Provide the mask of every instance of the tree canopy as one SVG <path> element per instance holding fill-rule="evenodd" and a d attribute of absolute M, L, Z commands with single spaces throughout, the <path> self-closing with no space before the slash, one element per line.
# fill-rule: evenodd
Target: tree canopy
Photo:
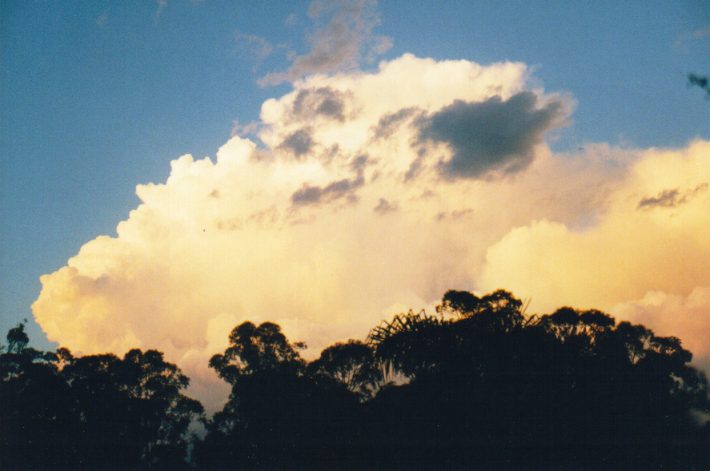
<path fill-rule="evenodd" d="M 132 349 L 121 358 L 113 354 L 77 356 L 65 349 L 44 353 L 31 348 L 22 324 L 10 330 L 0 352 L 0 454 L 4 469 L 433 469 L 547 469 L 551 468 L 700 469 L 710 466 L 710 405 L 706 377 L 690 365 L 692 356 L 675 337 L 660 337 L 644 326 L 618 321 L 601 311 L 563 307 L 549 314 L 528 315 L 521 300 L 502 290 L 481 296 L 465 291 L 448 291 L 434 313 L 408 311 L 374 327 L 364 341 L 351 340 L 334 344 L 309 362 L 300 355 L 305 345 L 288 339 L 277 324 L 244 322 L 231 330 L 228 348 L 212 357 L 209 364 L 232 388 L 224 409 L 207 418 L 198 402 L 183 395 L 189 379 L 159 351 Z M 205 430 L 198 439 L 187 431 L 199 421 Z"/>
<path fill-rule="evenodd" d="M 28 341 L 21 323 L 7 334 L 8 345 L 0 356 L 0 452 L 4 469 L 124 469 L 151 468 L 178 469 L 186 466 L 187 430 L 191 422 L 201 417 L 203 409 L 199 402 L 182 395 L 190 380 L 173 364 L 167 363 L 159 351 L 132 349 L 122 358 L 109 354 L 74 357 L 66 348 L 54 352 L 40 352 L 27 347 Z"/>

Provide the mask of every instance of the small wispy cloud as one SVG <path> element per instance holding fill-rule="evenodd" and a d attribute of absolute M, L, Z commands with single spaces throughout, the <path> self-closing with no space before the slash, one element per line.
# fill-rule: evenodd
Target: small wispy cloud
<path fill-rule="evenodd" d="M 105 26 L 109 18 L 107 13 L 103 11 L 96 19 L 96 24 L 101 27 Z"/>
<path fill-rule="evenodd" d="M 374 212 L 381 215 L 384 215 L 398 210 L 397 204 L 390 201 L 384 198 L 379 198 L 377 205 L 373 209 Z"/>
<path fill-rule="evenodd" d="M 704 41 L 710 39 L 710 24 L 692 31 L 686 31 L 679 35 L 675 41 L 674 46 L 680 50 L 684 52 L 689 52 L 692 43 L 699 41 Z"/>
<path fill-rule="evenodd" d="M 691 35 L 693 39 L 702 39 L 708 37 L 710 37 L 710 25 L 708 25 L 704 27 L 699 29 L 692 32 Z"/>
<path fill-rule="evenodd" d="M 293 118 L 302 118 L 316 116 L 322 116 L 338 120 L 342 122 L 345 118 L 345 106 L 346 94 L 328 87 L 321 87 L 316 89 L 308 89 L 300 90 L 296 96 L 293 106 Z"/>
<path fill-rule="evenodd" d="M 294 26 L 299 23 L 299 18 L 297 14 L 293 13 L 290 13 L 286 19 L 285 18 L 284 24 L 289 27 Z"/>
<path fill-rule="evenodd" d="M 685 191 L 681 191 L 679 188 L 667 189 L 660 192 L 655 196 L 642 198 L 638 205 L 638 209 L 665 208 L 673 208 L 685 203 L 691 198 L 708 189 L 708 183 L 706 182 Z"/>
<path fill-rule="evenodd" d="M 315 205 L 326 202 L 330 202 L 343 199 L 350 203 L 357 201 L 357 197 L 355 193 L 364 183 L 364 178 L 360 175 L 352 179 L 343 179 L 332 182 L 323 187 L 304 184 L 300 189 L 293 193 L 291 200 L 294 205 Z"/>
<path fill-rule="evenodd" d="M 274 49 L 273 45 L 266 39 L 260 36 L 241 32 L 240 30 L 235 33 L 235 39 L 237 46 L 239 52 L 245 52 L 254 56 L 257 60 L 262 60 L 271 55 Z"/>
<path fill-rule="evenodd" d="M 310 49 L 307 53 L 295 56 L 288 71 L 269 73 L 260 79 L 259 84 L 263 86 L 278 84 L 287 81 L 293 81 L 306 75 L 318 73 L 331 73 L 337 71 L 355 69 L 363 59 L 371 61 L 391 47 L 391 41 L 388 37 L 373 35 L 373 29 L 380 23 L 376 0 L 343 0 L 332 2 L 316 0 L 310 4 L 308 15 L 317 24 L 316 28 L 309 36 Z"/>
<path fill-rule="evenodd" d="M 155 21 L 159 20 L 160 17 L 165 9 L 167 8 L 168 4 L 168 0 L 156 0 L 157 5 L 157 9 L 155 15 Z"/>
<path fill-rule="evenodd" d="M 641 209 L 656 207 L 674 207 L 682 203 L 684 198 L 680 197 L 679 189 L 673 189 L 669 190 L 665 190 L 653 197 L 647 197 L 642 199 L 638 204 L 638 208 Z"/>
<path fill-rule="evenodd" d="M 255 139 L 258 139 L 257 135 L 260 129 L 260 125 L 259 122 L 253 121 L 246 123 L 241 123 L 238 119 L 234 119 L 232 123 L 232 128 L 230 134 L 231 138 L 238 135 L 251 137 Z"/>

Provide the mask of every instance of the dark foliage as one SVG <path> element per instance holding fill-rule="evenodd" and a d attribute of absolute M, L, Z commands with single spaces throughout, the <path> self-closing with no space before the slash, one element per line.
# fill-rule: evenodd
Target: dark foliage
<path fill-rule="evenodd" d="M 600 311 L 563 308 L 547 316 L 525 316 L 522 302 L 503 290 L 481 297 L 468 292 L 450 291 L 445 295 L 434 316 L 410 311 L 371 330 L 367 343 L 352 341 L 324 349 L 320 357 L 306 366 L 274 324 L 244 324 L 234 329 L 226 353 L 213 357 L 212 366 L 234 386 L 227 406 L 207 423 L 208 435 L 198 446 L 198 467 L 213 469 L 560 469 L 648 469 L 705 468 L 710 465 L 708 428 L 697 420 L 698 414 L 710 412 L 705 377 L 688 365 L 691 356 L 675 338 L 658 337 L 643 326 L 620 323 Z M 264 330 L 268 335 L 239 334 Z M 269 366 L 254 370 L 253 364 Z M 249 357 L 255 352 L 264 358 Z"/>
<path fill-rule="evenodd" d="M 0 455 L 3 469 L 83 469 L 90 470 L 113 469 L 178 469 L 186 467 L 187 427 L 202 414 L 202 405 L 180 393 L 189 382 L 175 365 L 164 361 L 162 353 L 152 350 L 131 350 L 122 359 L 110 354 L 75 357 L 65 348 L 55 353 L 45 353 L 28 348 L 23 324 L 8 333 L 8 348 L 0 356 Z"/>
<path fill-rule="evenodd" d="M 230 333 L 228 349 L 212 357 L 209 365 L 233 387 L 225 407 L 209 419 L 203 418 L 201 405 L 181 394 L 189 380 L 157 351 L 130 350 L 122 359 L 110 354 L 75 357 L 63 348 L 52 354 L 31 349 L 22 324 L 10 331 L 0 353 L 0 464 L 3 469 L 178 469 L 188 467 L 210 470 L 253 469 L 706 469 L 710 467 L 710 405 L 705 377 L 689 365 L 692 356 L 675 337 L 659 337 L 643 326 L 620 322 L 600 311 L 562 308 L 549 315 L 526 316 L 522 302 L 503 290 L 480 297 L 464 291 L 448 291 L 434 315 L 411 311 L 373 328 L 365 343 L 353 340 L 326 348 L 316 360 L 307 363 L 298 353 L 305 345 L 288 341 L 277 324 L 244 322 Z M 206 428 L 203 437 L 188 444 L 187 427 L 199 418 Z M 185 460 L 188 447 L 192 449 L 189 466 Z"/>
<path fill-rule="evenodd" d="M 291 468 L 304 469 L 323 468 L 334 469 L 351 459 L 353 431 L 358 405 L 357 396 L 323 370 L 310 375 L 297 350 L 301 345 L 289 343 L 276 324 L 266 323 L 256 326 L 247 321 L 234 329 L 230 335 L 230 345 L 223 355 L 214 355 L 209 364 L 234 388 L 223 410 L 206 423 L 208 433 L 205 440 L 196 446 L 196 457 L 200 468 L 213 469 L 266 468 L 281 469 Z"/>
<path fill-rule="evenodd" d="M 373 340 L 377 353 L 398 358 L 396 363 L 408 373 L 412 382 L 378 395 L 369 404 L 371 422 L 383 433 L 370 435 L 373 447 L 381 447 L 377 460 L 386 467 L 525 468 L 651 468 L 706 467 L 710 462 L 707 455 L 708 437 L 693 418 L 693 411 L 709 411 L 705 378 L 687 364 L 692 358 L 676 338 L 657 337 L 646 328 L 625 323 L 616 324 L 612 318 L 600 312 L 562 308 L 552 314 L 536 318 L 524 317 L 520 301 L 504 291 L 478 298 L 469 293 L 447 292 L 438 312 L 456 315 L 452 321 L 419 318 L 420 329 L 409 326 Z M 420 347 L 405 351 L 398 345 L 416 345 Z"/>

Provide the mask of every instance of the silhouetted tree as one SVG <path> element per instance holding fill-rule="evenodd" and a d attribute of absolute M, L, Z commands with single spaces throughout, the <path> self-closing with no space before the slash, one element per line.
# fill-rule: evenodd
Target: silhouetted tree
<path fill-rule="evenodd" d="M 231 332 L 229 338 L 230 345 L 223 354 L 216 354 L 210 360 L 210 367 L 216 370 L 219 376 L 230 384 L 235 385 L 241 377 L 263 372 L 278 371 L 296 373 L 300 372 L 305 365 L 297 351 L 305 346 L 301 344 L 291 344 L 282 333 L 279 326 L 273 323 L 265 322 L 258 326 L 250 322 L 244 322 Z"/>
<path fill-rule="evenodd" d="M 24 332 L 24 324 L 20 322 L 16 327 L 9 330 L 6 337 L 8 343 L 7 352 L 17 354 L 21 352 L 26 349 L 29 339 L 28 335 Z"/>
<path fill-rule="evenodd" d="M 372 395 L 377 379 L 377 372 L 375 364 L 374 353 L 368 345 L 359 341 L 351 340 L 345 343 L 338 343 L 323 350 L 319 358 L 308 365 L 308 373 L 315 378 L 324 377 L 336 381 L 344 386 L 350 391 L 359 395 L 364 399 L 368 398 Z"/>
<path fill-rule="evenodd" d="M 391 321 L 386 321 L 372 330 L 368 337 L 368 343 L 373 347 L 377 360 L 383 365 L 390 365 L 397 372 L 407 378 L 412 378 L 434 367 L 443 353 L 438 349 L 446 347 L 446 342 L 442 339 L 448 335 L 448 322 L 434 316 L 430 316 L 423 311 L 415 313 L 411 310 L 407 313 L 395 315 Z"/>
<path fill-rule="evenodd" d="M 305 362 L 296 351 L 303 345 L 290 343 L 274 323 L 264 323 L 258 326 L 246 321 L 234 329 L 229 338 L 230 344 L 225 353 L 213 356 L 210 363 L 220 376 L 232 385 L 232 391 L 225 407 L 206 423 L 208 433 L 204 441 L 197 445 L 196 454 L 198 467 L 212 469 L 266 468 L 274 469 L 292 469 L 335 468 L 349 456 L 346 438 L 351 436 L 354 414 L 358 403 L 357 396 L 334 378 L 319 373 L 308 374 Z"/>
<path fill-rule="evenodd" d="M 187 426 L 202 415 L 202 406 L 196 401 L 181 394 L 189 381 L 174 364 L 165 362 L 161 352 L 132 350 L 121 359 L 111 354 L 74 357 L 67 349 L 59 349 L 57 353 L 41 352 L 28 347 L 28 339 L 24 332 L 24 326 L 20 325 L 8 333 L 8 350 L 0 356 L 0 433 L 0 457 L 5 469 L 147 469 L 156 468 L 179 469 L 186 466 Z"/>
<path fill-rule="evenodd" d="M 24 469 L 71 468 L 76 461 L 76 445 L 69 431 L 75 427 L 74 403 L 67 385 L 58 374 L 54 354 L 36 350 L 28 346 L 29 339 L 24 329 L 24 324 L 20 324 L 8 331 L 6 347 L 0 347 L 0 466 L 4 469 Z"/>
<path fill-rule="evenodd" d="M 104 467 L 109 463 L 118 470 L 136 467 L 156 467 L 175 468 L 184 465 L 187 444 L 186 435 L 188 425 L 202 414 L 202 406 L 196 401 L 181 394 L 181 390 L 187 387 L 189 379 L 173 365 L 164 361 L 163 354 L 154 350 L 142 351 L 133 348 L 121 359 L 112 354 L 94 355 L 74 358 L 67 350 L 63 352 L 64 367 L 61 371 L 62 376 L 70 386 L 80 420 L 80 429 L 76 436 L 80 444 L 81 455 L 80 460 L 85 469 L 96 469 Z"/>
<path fill-rule="evenodd" d="M 620 467 L 631 468 L 701 466 L 708 443 L 693 418 L 694 411 L 709 411 L 705 377 L 688 365 L 691 357 L 676 338 L 657 337 L 646 328 L 625 323 L 616 324 L 610 316 L 595 310 L 583 311 L 565 307 L 546 317 L 524 316 L 522 303 L 504 290 L 479 298 L 471 293 L 449 291 L 437 309 L 441 318 L 409 313 L 373 330 L 369 337 L 378 354 L 388 356 L 410 377 L 410 383 L 383 391 L 366 406 L 370 422 L 379 424 L 369 446 L 383 467 L 542 467 Z"/>
<path fill-rule="evenodd" d="M 616 321 L 604 312 L 564 307 L 545 315 L 526 315 L 522 301 L 501 290 L 482 296 L 463 291 L 447 291 L 434 315 L 410 310 L 372 329 L 365 343 L 353 340 L 326 348 L 317 360 L 307 363 L 298 353 L 305 345 L 290 342 L 275 323 L 243 323 L 230 332 L 227 350 L 212 357 L 209 364 L 233 389 L 223 409 L 207 420 L 199 403 L 181 395 L 189 380 L 158 351 L 130 350 L 122 359 L 112 354 L 75 357 L 67 349 L 41 353 L 31 348 L 22 323 L 10 331 L 0 353 L 0 456 L 3 469 L 137 469 L 186 467 L 187 427 L 199 417 L 206 428 L 204 438 L 194 441 L 193 466 L 200 469 L 707 469 L 710 464 L 710 405 L 706 378 L 690 365 L 691 355 L 676 337 L 660 337 L 644 326 Z"/>

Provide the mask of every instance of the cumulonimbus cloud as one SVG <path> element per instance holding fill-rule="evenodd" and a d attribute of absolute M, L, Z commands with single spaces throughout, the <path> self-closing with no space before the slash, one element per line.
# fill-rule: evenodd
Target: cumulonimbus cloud
<path fill-rule="evenodd" d="M 667 281 L 636 273 L 649 268 L 645 262 L 617 270 L 615 278 L 583 278 L 589 297 L 561 296 L 567 292 L 534 288 L 519 271 L 554 282 L 570 272 L 565 258 L 584 250 L 623 250 L 627 246 L 605 245 L 615 234 L 636 235 L 632 243 L 655 250 L 663 237 L 642 237 L 636 232 L 659 227 L 643 225 L 656 218 L 673 228 L 665 243 L 684 256 L 695 257 L 696 286 L 710 285 L 700 261 L 710 261 L 703 242 L 692 239 L 710 227 L 698 212 L 708 197 L 701 189 L 673 208 L 638 209 L 639 200 L 669 188 L 698 188 L 699 178 L 688 179 L 683 166 L 667 168 L 658 152 L 590 145 L 576 155 L 554 155 L 542 137 L 564 121 L 570 98 L 528 87 L 526 65 L 507 62 L 482 66 L 469 61 L 438 61 L 406 55 L 381 64 L 376 71 L 316 75 L 297 81 L 292 92 L 263 103 L 258 131 L 260 145 L 236 135 L 218 150 L 215 160 L 182 156 L 171 163 L 171 173 L 165 183 L 138 185 L 140 204 L 117 228 L 116 236 L 100 236 L 84 245 L 62 268 L 41 278 L 42 290 L 32 309 L 48 338 L 80 353 L 123 352 L 131 347 L 160 348 L 193 378 L 193 393 L 215 411 L 227 392 L 207 365 L 209 357 L 225 348 L 229 330 L 243 320 L 278 322 L 292 340 L 305 340 L 313 355 L 333 341 L 365 336 L 368 329 L 396 311 L 433 305 L 447 289 L 486 289 L 506 287 L 547 304 L 601 302 L 601 308 L 639 300 L 651 289 L 684 296 L 693 283 L 678 284 L 671 269 Z M 466 103 L 457 130 L 501 121 L 501 113 L 518 124 L 510 137 L 518 143 L 507 148 L 501 143 L 476 165 L 494 170 L 467 172 L 464 179 L 442 175 L 442 162 L 453 162 L 463 143 L 438 133 L 422 139 L 422 121 L 453 109 Z M 710 144 L 698 141 L 686 149 L 669 153 L 681 162 L 695 162 L 700 175 L 710 176 L 702 161 Z M 531 269 L 537 239 L 560 244 L 539 264 L 551 273 Z M 500 161 L 524 154 L 524 163 L 513 172 L 499 172 Z M 308 132 L 308 146 L 283 145 L 298 132 Z M 658 264 L 672 264 L 669 248 L 658 259 Z M 523 97 L 525 106 L 511 106 Z M 496 149 L 525 149 L 510 153 Z M 653 173 L 653 183 L 642 178 Z"/>

